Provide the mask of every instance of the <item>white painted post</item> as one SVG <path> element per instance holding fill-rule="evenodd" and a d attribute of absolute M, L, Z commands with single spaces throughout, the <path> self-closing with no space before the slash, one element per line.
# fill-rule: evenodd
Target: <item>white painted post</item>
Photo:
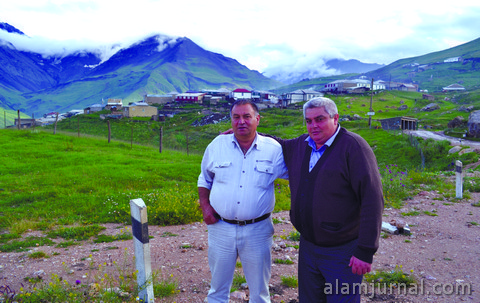
<path fill-rule="evenodd" d="M 458 199 L 462 199 L 463 195 L 463 182 L 462 165 L 463 165 L 461 161 L 457 160 L 456 163 L 456 198 Z"/>
<path fill-rule="evenodd" d="M 153 285 L 151 269 L 151 260 L 149 243 L 148 228 L 147 211 L 146 206 L 143 200 L 141 198 L 130 200 L 133 239 L 135 251 L 135 259 L 137 274 L 137 283 L 140 291 L 139 294 L 139 298 L 143 300 L 143 302 L 154 303 L 154 298 Z"/>

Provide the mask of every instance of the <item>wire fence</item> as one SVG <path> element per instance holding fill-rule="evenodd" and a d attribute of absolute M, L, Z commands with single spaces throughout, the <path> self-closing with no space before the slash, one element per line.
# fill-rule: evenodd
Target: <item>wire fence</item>
<path fill-rule="evenodd" d="M 135 144 L 158 148 L 159 152 L 166 150 L 172 150 L 184 152 L 188 154 L 203 154 L 206 147 L 221 131 L 220 127 L 213 127 L 200 129 L 192 125 L 180 126 L 171 122 L 148 120 L 150 121 L 130 119 L 128 120 L 108 119 L 102 120 L 97 117 L 87 117 L 79 114 L 78 116 L 67 119 L 45 126 L 37 126 L 34 128 L 53 133 L 59 133 L 81 137 L 94 137 L 104 139 L 110 143 L 111 141 L 122 142 L 131 146 Z"/>

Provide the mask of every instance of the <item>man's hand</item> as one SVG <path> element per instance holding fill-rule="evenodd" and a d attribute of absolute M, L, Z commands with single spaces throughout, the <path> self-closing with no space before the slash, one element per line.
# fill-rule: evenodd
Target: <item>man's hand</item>
<path fill-rule="evenodd" d="M 212 206 L 208 204 L 207 206 L 202 207 L 202 211 L 204 220 L 207 225 L 214 224 L 218 222 L 219 221 L 219 217 L 217 213 Z"/>
<path fill-rule="evenodd" d="M 362 275 L 371 271 L 371 264 L 363 261 L 353 256 L 352 256 L 350 260 L 349 266 L 352 267 L 352 273 L 355 274 Z"/>
<path fill-rule="evenodd" d="M 230 129 L 226 130 L 228 131 L 220 132 L 220 135 L 224 135 L 231 134 L 233 133 L 233 129 L 231 127 Z"/>
<path fill-rule="evenodd" d="M 214 208 L 210 205 L 209 196 L 210 194 L 210 190 L 206 188 L 202 187 L 198 187 L 199 197 L 199 201 L 205 223 L 208 225 L 213 224 L 219 221 L 219 217 L 217 213 Z"/>

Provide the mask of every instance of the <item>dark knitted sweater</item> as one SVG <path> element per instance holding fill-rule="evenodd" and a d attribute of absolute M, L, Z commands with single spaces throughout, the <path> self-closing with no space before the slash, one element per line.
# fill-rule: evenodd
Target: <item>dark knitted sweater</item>
<path fill-rule="evenodd" d="M 353 255 L 364 262 L 372 263 L 374 253 L 378 248 L 384 202 L 381 179 L 374 153 L 366 141 L 358 135 L 341 128 L 332 145 L 326 149 L 324 153 L 310 173 L 308 169 L 311 149 L 305 141 L 307 134 L 291 140 L 278 140 L 282 144 L 285 161 L 288 168 L 291 193 L 291 205 L 290 216 L 292 223 L 305 239 L 320 246 L 335 246 L 343 244 L 358 238 L 357 248 Z"/>

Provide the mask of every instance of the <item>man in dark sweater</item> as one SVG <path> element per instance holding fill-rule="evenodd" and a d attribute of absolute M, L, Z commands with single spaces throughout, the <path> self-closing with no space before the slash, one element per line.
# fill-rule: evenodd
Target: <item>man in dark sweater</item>
<path fill-rule="evenodd" d="M 290 217 L 294 227 L 301 233 L 298 271 L 300 303 L 327 302 L 360 302 L 360 284 L 365 273 L 370 272 L 374 254 L 378 248 L 384 202 L 381 179 L 374 153 L 368 144 L 362 137 L 343 128 L 338 123 L 339 115 L 335 103 L 330 99 L 321 97 L 310 100 L 304 106 L 304 115 L 307 126 L 308 133 L 291 140 L 279 140 L 282 146 L 285 162 L 288 168 L 291 193 L 291 204 Z"/>

